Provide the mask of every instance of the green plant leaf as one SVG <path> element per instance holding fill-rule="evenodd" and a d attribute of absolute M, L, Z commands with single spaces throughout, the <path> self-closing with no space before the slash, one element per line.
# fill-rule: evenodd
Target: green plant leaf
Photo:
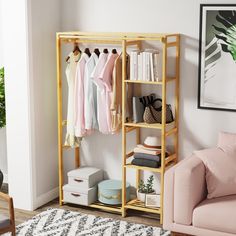
<path fill-rule="evenodd" d="M 221 25 L 221 27 L 214 25 L 213 26 L 216 31 L 215 35 L 218 40 L 220 40 L 220 44 L 223 52 L 230 53 L 234 61 L 236 61 L 236 11 L 219 11 L 218 16 L 217 14 L 216 19 Z"/>

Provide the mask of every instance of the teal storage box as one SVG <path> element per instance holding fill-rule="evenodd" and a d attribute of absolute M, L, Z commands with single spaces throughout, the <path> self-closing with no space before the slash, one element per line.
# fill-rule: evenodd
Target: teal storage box
<path fill-rule="evenodd" d="M 112 205 L 118 205 L 122 204 L 122 182 L 118 180 L 104 180 L 98 184 L 98 200 L 102 203 Z M 128 183 L 126 183 L 126 201 L 129 201 L 130 197 L 130 184 Z"/>

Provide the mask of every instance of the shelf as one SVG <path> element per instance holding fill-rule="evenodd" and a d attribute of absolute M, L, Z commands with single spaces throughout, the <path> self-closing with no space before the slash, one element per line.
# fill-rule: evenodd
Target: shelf
<path fill-rule="evenodd" d="M 161 168 L 153 168 L 144 166 L 140 166 L 129 164 L 127 164 L 123 167 L 127 168 L 131 168 L 139 170 L 145 170 L 153 172 L 161 173 Z"/>
<path fill-rule="evenodd" d="M 122 212 L 121 206 L 109 205 L 104 204 L 99 202 L 95 202 L 97 203 L 90 204 L 89 207 L 95 208 L 107 211 L 112 211 L 120 213 Z"/>
<path fill-rule="evenodd" d="M 131 168 L 139 170 L 143 170 L 159 173 L 161 173 L 161 167 L 157 168 L 155 168 L 143 166 L 141 166 L 133 165 L 129 163 L 124 166 L 127 168 Z M 174 161 L 176 158 L 176 154 L 173 154 L 165 158 L 165 167 L 169 167 L 167 166 L 170 165 L 172 161 Z M 131 152 L 126 155 L 126 157 L 127 159 L 131 157 L 131 156 L 135 153 Z"/>
<path fill-rule="evenodd" d="M 126 127 L 126 132 L 128 133 L 132 131 L 137 129 L 139 127 Z"/>
<path fill-rule="evenodd" d="M 127 127 L 134 127 L 145 128 L 158 129 L 162 129 L 162 124 L 158 123 L 150 124 L 143 122 L 137 123 L 127 122 L 129 123 L 125 123 L 123 124 Z M 167 129 L 170 129 L 171 126 L 175 125 L 175 121 L 172 122 L 167 124 L 166 125 Z M 176 129 L 174 128 L 176 127 L 172 128 L 172 129 Z"/>
<path fill-rule="evenodd" d="M 127 209 L 131 209 L 147 212 L 151 213 L 155 213 L 160 214 L 161 212 L 160 208 L 148 207 L 146 207 L 144 203 L 136 199 L 135 199 L 133 200 L 132 200 L 127 203 L 126 202 L 125 208 Z"/>
<path fill-rule="evenodd" d="M 167 168 L 168 164 L 170 164 L 170 162 L 174 161 L 176 158 L 177 157 L 176 154 L 173 154 L 165 158 L 165 165 Z"/>
<path fill-rule="evenodd" d="M 164 83 L 161 81 L 148 81 L 134 80 L 124 80 L 124 82 L 129 83 L 145 84 L 162 85 Z M 175 77 L 168 77 L 167 79 L 166 77 L 166 82 L 168 82 L 172 81 L 176 79 Z"/>

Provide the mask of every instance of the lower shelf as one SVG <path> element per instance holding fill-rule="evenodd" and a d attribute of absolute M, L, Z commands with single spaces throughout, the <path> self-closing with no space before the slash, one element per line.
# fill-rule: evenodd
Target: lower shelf
<path fill-rule="evenodd" d="M 132 209 L 146 212 L 158 214 L 161 214 L 161 212 L 160 208 L 148 207 L 146 207 L 144 203 L 136 199 L 132 200 L 127 203 L 126 202 L 125 208 L 128 209 Z"/>
<path fill-rule="evenodd" d="M 111 211 L 119 213 L 123 213 L 122 212 L 121 206 L 109 205 L 104 204 L 100 202 L 96 202 L 91 204 L 87 206 L 84 207 L 89 207 L 99 209 L 106 211 Z M 67 202 L 63 201 L 63 203 L 73 204 L 78 205 L 78 204 Z"/>
<path fill-rule="evenodd" d="M 98 202 L 91 204 L 88 206 L 91 207 L 104 210 L 108 211 L 112 211 L 120 213 L 122 212 L 121 206 L 109 205 L 108 205 Z"/>

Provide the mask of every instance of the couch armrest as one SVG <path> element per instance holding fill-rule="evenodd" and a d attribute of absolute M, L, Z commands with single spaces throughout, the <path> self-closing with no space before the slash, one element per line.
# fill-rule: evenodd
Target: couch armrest
<path fill-rule="evenodd" d="M 163 227 L 164 229 L 172 231 L 172 227 L 174 219 L 174 178 L 175 170 L 180 163 L 178 163 L 178 164 L 172 167 L 165 172 L 164 181 L 164 207 L 163 211 L 164 215 L 163 220 Z"/>
<path fill-rule="evenodd" d="M 190 225 L 192 224 L 192 216 L 194 208 L 203 200 L 206 198 L 206 190 L 205 171 L 205 167 L 202 161 L 194 155 L 180 163 L 175 169 L 174 180 L 174 222 L 179 224 Z"/>

